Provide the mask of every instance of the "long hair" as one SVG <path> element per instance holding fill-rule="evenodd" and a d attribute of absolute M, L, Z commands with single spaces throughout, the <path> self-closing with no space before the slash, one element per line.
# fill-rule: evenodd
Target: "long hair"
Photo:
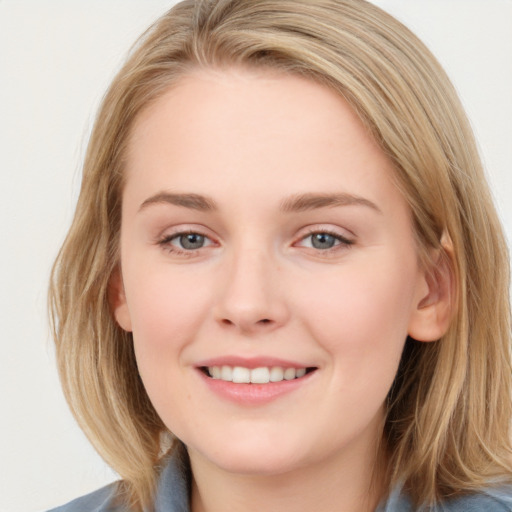
<path fill-rule="evenodd" d="M 433 344 L 407 340 L 396 379 L 388 397 L 383 441 L 388 455 L 389 487 L 401 482 L 414 503 L 432 503 L 449 495 L 474 491 L 484 486 L 511 478 L 510 445 L 511 393 L 509 275 L 508 254 L 469 124 L 448 77 L 426 47 L 400 22 L 365 0 L 184 0 L 163 16 L 141 37 L 106 94 L 95 123 L 84 164 L 82 187 L 72 225 L 52 271 L 49 299 L 59 370 L 66 397 L 78 422 L 100 454 L 122 477 L 124 491 L 135 510 L 150 506 L 163 455 L 162 436 L 167 431 L 150 402 L 139 377 L 130 334 L 123 331 L 114 320 L 109 307 L 109 281 L 118 264 L 124 161 L 128 137 L 138 114 L 191 69 L 230 66 L 264 67 L 306 77 L 333 89 L 350 104 L 395 167 L 395 179 L 411 209 L 420 258 L 426 263 L 434 248 L 444 256 L 453 270 L 456 293 L 454 318 L 446 335 Z"/>

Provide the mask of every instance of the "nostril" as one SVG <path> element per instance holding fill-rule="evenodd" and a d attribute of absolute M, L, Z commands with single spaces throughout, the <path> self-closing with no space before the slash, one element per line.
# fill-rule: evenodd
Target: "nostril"
<path fill-rule="evenodd" d="M 257 328 L 270 328 L 276 324 L 276 320 L 269 318 L 263 318 L 257 319 L 258 317 L 253 318 L 240 318 L 236 319 L 228 317 L 220 318 L 219 320 L 220 324 L 227 328 L 237 327 L 244 331 L 249 331 L 252 329 L 260 330 Z"/>

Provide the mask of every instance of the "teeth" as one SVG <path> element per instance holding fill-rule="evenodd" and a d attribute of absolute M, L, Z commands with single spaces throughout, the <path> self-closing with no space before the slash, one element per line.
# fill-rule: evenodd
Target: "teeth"
<path fill-rule="evenodd" d="M 296 370 L 296 378 L 298 378 L 302 377 L 306 374 L 306 370 L 305 368 L 301 368 Z"/>
<path fill-rule="evenodd" d="M 295 368 L 287 368 L 284 372 L 284 379 L 287 380 L 291 380 L 295 379 L 296 372 Z"/>
<path fill-rule="evenodd" d="M 272 367 L 270 371 L 270 381 L 273 382 L 278 382 L 283 380 L 284 376 L 284 372 L 283 368 L 279 367 Z"/>
<path fill-rule="evenodd" d="M 238 383 L 249 383 L 251 380 L 251 372 L 252 371 L 247 368 L 241 367 L 234 367 L 233 370 L 232 374 L 233 378 L 233 382 Z"/>
<path fill-rule="evenodd" d="M 208 373 L 213 379 L 218 379 L 229 382 L 240 383 L 244 383 L 265 384 L 271 382 L 279 382 L 285 380 L 291 380 L 303 377 L 306 373 L 306 368 L 301 368 L 265 367 L 261 367 L 252 369 L 236 366 L 237 367 L 225 366 L 217 366 L 207 367 Z"/>
<path fill-rule="evenodd" d="M 227 366 L 222 366 L 221 369 L 220 375 L 220 379 L 226 381 L 232 381 L 233 374 L 233 370 L 231 367 Z"/>
<path fill-rule="evenodd" d="M 250 382 L 253 383 L 257 383 L 261 384 L 268 383 L 269 381 L 270 373 L 269 369 L 265 367 L 260 367 L 262 368 L 257 368 L 250 371 Z"/>

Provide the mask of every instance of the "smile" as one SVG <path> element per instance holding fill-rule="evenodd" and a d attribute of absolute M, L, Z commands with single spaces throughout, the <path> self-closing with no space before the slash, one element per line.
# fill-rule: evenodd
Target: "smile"
<path fill-rule="evenodd" d="M 287 368 L 278 366 L 266 367 L 250 368 L 238 366 L 221 365 L 223 366 L 213 366 L 203 367 L 202 369 L 207 375 L 213 379 L 242 384 L 263 384 L 294 380 L 303 377 L 308 373 L 314 370 L 314 368 L 299 368 L 289 367 Z"/>

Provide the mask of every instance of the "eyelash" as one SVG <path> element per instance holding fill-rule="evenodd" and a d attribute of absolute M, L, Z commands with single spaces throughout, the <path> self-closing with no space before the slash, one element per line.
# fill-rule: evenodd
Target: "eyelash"
<path fill-rule="evenodd" d="M 324 255 L 329 255 L 336 251 L 345 249 L 345 250 L 354 244 L 355 240 L 345 237 L 341 235 L 333 230 L 325 229 L 317 229 L 310 229 L 305 236 L 300 237 L 299 243 L 306 240 L 314 235 L 327 235 L 333 237 L 337 243 L 332 247 L 324 249 L 320 249 L 313 247 L 309 247 L 319 254 Z"/>
<path fill-rule="evenodd" d="M 213 244 L 211 238 L 197 231 L 191 230 L 187 230 L 170 234 L 165 236 L 157 241 L 157 244 L 168 252 L 176 255 L 189 257 L 193 256 L 200 250 Z M 172 241 L 188 235 L 197 235 L 211 242 L 205 246 L 200 247 L 196 249 L 181 249 L 173 244 L 172 246 Z"/>
<path fill-rule="evenodd" d="M 186 230 L 167 235 L 158 240 L 157 244 L 163 248 L 169 253 L 191 257 L 197 254 L 197 252 L 204 248 L 214 244 L 210 237 L 194 230 Z M 294 245 L 301 243 L 314 235 L 326 235 L 335 238 L 335 245 L 332 247 L 321 249 L 313 247 L 307 247 L 320 254 L 327 255 L 339 250 L 347 249 L 354 244 L 354 240 L 347 238 L 332 230 L 326 229 L 310 229 L 308 233 L 300 238 Z M 172 241 L 188 235 L 196 235 L 211 242 L 196 249 L 181 249 L 171 243 Z"/>

